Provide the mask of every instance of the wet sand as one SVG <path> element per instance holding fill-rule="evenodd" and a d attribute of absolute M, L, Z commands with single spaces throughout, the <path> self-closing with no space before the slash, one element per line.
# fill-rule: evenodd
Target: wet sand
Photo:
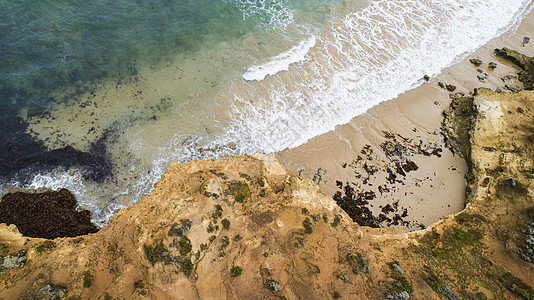
<path fill-rule="evenodd" d="M 446 148 L 441 132 L 442 112 L 451 103 L 451 95 L 469 95 L 475 88 L 484 87 L 509 93 L 515 88 L 523 87 L 516 77 L 517 71 L 512 65 L 495 57 L 493 52 L 495 48 L 509 47 L 529 56 L 534 56 L 534 12 L 531 11 L 523 20 L 515 32 L 511 31 L 493 39 L 473 53 L 424 83 L 392 100 L 380 104 L 332 131 L 317 137 L 296 148 L 279 152 L 275 155 L 283 164 L 303 176 L 311 178 L 320 185 L 325 193 L 335 196 L 338 201 L 357 202 L 368 207 L 374 216 L 385 215 L 382 219 L 373 221 L 380 226 L 396 226 L 414 230 L 434 223 L 443 216 L 458 212 L 464 209 L 466 164 L 462 157 Z M 439 86 L 440 82 L 456 86 L 453 92 Z M 478 59 L 483 62 L 479 67 L 472 63 L 470 59 Z M 495 69 L 489 68 L 490 61 L 498 64 Z M 525 37 L 531 38 L 531 42 L 525 43 Z M 356 212 L 365 215 L 365 210 Z"/>

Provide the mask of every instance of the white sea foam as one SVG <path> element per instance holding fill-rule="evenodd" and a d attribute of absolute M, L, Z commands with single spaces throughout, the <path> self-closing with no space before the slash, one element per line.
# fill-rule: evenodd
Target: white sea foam
<path fill-rule="evenodd" d="M 416 85 L 425 74 L 435 74 L 479 47 L 492 38 L 511 28 L 525 11 L 530 1 L 524 0 L 433 0 L 389 1 L 371 1 L 363 10 L 332 17 L 330 26 L 299 44 L 292 53 L 277 56 L 269 63 L 259 67 L 247 77 L 240 78 L 231 83 L 226 91 L 221 92 L 223 110 L 227 111 L 230 122 L 216 121 L 224 127 L 223 134 L 192 137 L 178 132 L 169 145 L 161 146 L 150 159 L 149 166 L 133 167 L 114 183 L 106 185 L 104 194 L 94 185 L 83 180 L 82 176 L 72 171 L 59 171 L 39 175 L 25 187 L 37 188 L 42 187 L 56 188 L 65 187 L 74 192 L 82 207 L 92 210 L 95 221 L 103 224 L 123 205 L 138 201 L 152 190 L 153 185 L 161 176 L 171 161 L 184 161 L 200 158 L 209 158 L 258 152 L 274 152 L 301 145 L 309 139 L 333 129 L 337 125 L 349 122 L 351 118 L 382 102 L 393 98 Z M 286 9 L 281 9 L 280 18 L 275 16 L 276 10 L 265 10 L 259 5 L 259 10 L 247 11 L 244 5 L 244 18 L 272 14 L 271 21 L 277 24 L 292 22 L 292 13 Z M 235 0 L 236 5 L 244 1 Z M 128 198 L 121 202 L 121 197 Z M 278 72 L 283 69 L 289 72 Z"/>
<path fill-rule="evenodd" d="M 259 81 L 264 79 L 267 75 L 273 75 L 279 72 L 288 70 L 290 65 L 297 62 L 303 61 L 309 51 L 315 44 L 316 39 L 315 36 L 312 36 L 307 39 L 300 42 L 300 43 L 289 50 L 275 57 L 271 58 L 269 62 L 263 65 L 250 67 L 245 74 L 242 75 L 243 79 L 250 81 L 255 80 Z"/>
<path fill-rule="evenodd" d="M 257 21 L 260 27 L 279 28 L 284 28 L 294 20 L 293 12 L 285 5 L 283 0 L 222 0 L 227 3 L 231 4 L 239 8 L 243 15 L 243 20 L 251 19 Z"/>
<path fill-rule="evenodd" d="M 336 125 L 345 124 L 355 116 L 382 102 L 393 98 L 415 86 L 425 74 L 435 74 L 510 28 L 525 11 L 530 1 L 522 0 L 503 1 L 495 0 L 384 1 L 373 1 L 362 10 L 333 18 L 328 29 L 317 36 L 317 45 L 308 53 L 309 59 L 297 65 L 288 72 L 281 72 L 262 81 L 251 81 L 234 82 L 224 97 L 233 97 L 233 107 L 229 117 L 232 121 L 227 134 L 217 141 L 222 144 L 229 141 L 236 143 L 245 154 L 258 151 L 273 152 L 301 145 L 309 139 L 334 129 Z"/>

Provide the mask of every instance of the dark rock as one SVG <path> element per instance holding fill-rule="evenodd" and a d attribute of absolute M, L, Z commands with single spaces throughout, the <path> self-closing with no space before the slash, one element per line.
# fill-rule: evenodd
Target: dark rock
<path fill-rule="evenodd" d="M 478 80 L 482 82 L 485 82 L 485 79 L 486 77 L 479 75 L 477 75 Z"/>
<path fill-rule="evenodd" d="M 460 98 L 465 96 L 465 93 L 461 92 L 455 92 L 457 93 L 453 93 L 449 94 L 449 98 L 452 99 Z"/>
<path fill-rule="evenodd" d="M 505 88 L 513 93 L 517 93 L 519 92 L 519 88 L 518 88 L 515 86 L 506 84 L 505 87 Z"/>
<path fill-rule="evenodd" d="M 431 78 L 427 75 L 424 75 L 423 79 L 428 82 L 430 79 Z"/>
<path fill-rule="evenodd" d="M 503 82 L 505 82 L 510 81 L 518 77 L 514 75 L 506 75 L 500 78 Z"/>
<path fill-rule="evenodd" d="M 488 65 L 488 67 L 490 70 L 494 70 L 497 66 L 497 63 L 493 62 L 490 62 Z"/>
<path fill-rule="evenodd" d="M 523 40 L 522 45 L 523 47 L 527 44 L 529 43 L 530 39 L 529 37 L 524 37 Z"/>
<path fill-rule="evenodd" d="M 445 88 L 445 84 L 441 82 L 438 82 L 438 86 L 442 88 Z"/>
<path fill-rule="evenodd" d="M 76 211 L 77 202 L 74 196 L 66 189 L 60 190 L 41 193 L 32 193 L 18 192 L 5 195 L 0 203 L 0 223 L 15 224 L 21 233 L 26 236 L 51 239 L 59 237 L 72 237 L 97 232 L 98 228 L 91 222 L 91 216 L 88 210 Z"/>
<path fill-rule="evenodd" d="M 471 59 L 469 60 L 473 65 L 478 66 L 480 66 L 482 63 L 483 62 L 479 59 Z"/>
<path fill-rule="evenodd" d="M 449 84 L 448 85 L 447 83 L 446 88 L 449 92 L 453 92 L 456 88 L 456 86 Z"/>
<path fill-rule="evenodd" d="M 501 49 L 495 49 L 495 55 L 496 55 L 513 63 L 521 69 L 523 70 L 518 73 L 518 79 L 523 83 L 526 90 L 534 90 L 534 59 L 518 52 L 519 51 L 509 49 L 505 47 Z"/>

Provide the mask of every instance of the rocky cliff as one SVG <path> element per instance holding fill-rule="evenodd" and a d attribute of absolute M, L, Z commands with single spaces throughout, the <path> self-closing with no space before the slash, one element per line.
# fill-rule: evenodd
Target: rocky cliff
<path fill-rule="evenodd" d="M 452 145 L 468 159 L 470 169 L 468 203 L 466 209 L 457 215 L 445 217 L 425 230 L 407 233 L 399 230 L 362 227 L 352 222 L 344 212 L 310 180 L 300 178 L 283 167 L 270 156 L 260 154 L 216 160 L 172 163 L 151 194 L 137 204 L 122 209 L 106 227 L 95 233 L 76 237 L 47 240 L 22 236 L 14 225 L 0 225 L 0 298 L 7 299 L 277 299 L 487 299 L 534 298 L 534 204 L 532 190 L 534 174 L 534 91 L 509 94 L 480 90 L 474 97 L 455 99 L 445 114 L 444 128 Z"/>

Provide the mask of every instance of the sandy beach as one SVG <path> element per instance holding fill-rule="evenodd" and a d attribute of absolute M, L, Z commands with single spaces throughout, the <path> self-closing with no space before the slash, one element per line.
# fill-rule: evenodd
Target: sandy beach
<path fill-rule="evenodd" d="M 534 11 L 526 15 L 517 28 L 513 29 L 490 41 L 476 51 L 427 81 L 421 78 L 422 84 L 392 100 L 379 104 L 345 125 L 337 126 L 335 130 L 319 136 L 296 148 L 279 152 L 275 155 L 282 163 L 302 176 L 312 178 L 326 194 L 334 195 L 339 192 L 338 199 L 346 194 L 348 186 L 356 192 L 347 199 L 364 204 L 368 200 L 370 210 L 376 217 L 381 213 L 387 217 L 378 221 L 380 226 L 393 226 L 415 230 L 438 221 L 441 217 L 461 211 L 465 205 L 465 179 L 466 165 L 460 155 L 451 152 L 446 146 L 440 129 L 443 110 L 449 106 L 452 97 L 471 94 L 477 87 L 484 87 L 510 94 L 515 87 L 522 88 L 522 83 L 516 79 L 517 70 L 509 63 L 494 56 L 494 48 L 509 47 L 529 56 L 534 56 L 534 33 Z M 474 59 L 482 61 L 479 67 L 469 60 Z M 496 69 L 489 66 L 490 61 L 497 64 Z"/>

